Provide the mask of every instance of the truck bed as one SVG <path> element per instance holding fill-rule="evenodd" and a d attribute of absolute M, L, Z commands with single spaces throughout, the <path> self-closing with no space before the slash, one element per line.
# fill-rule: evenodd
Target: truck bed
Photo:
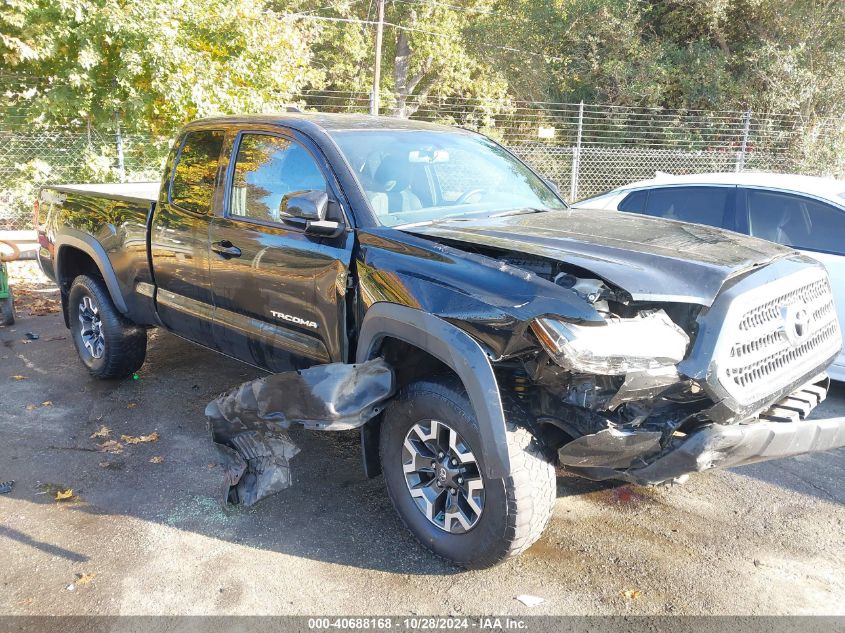
<path fill-rule="evenodd" d="M 126 201 L 140 203 L 146 206 L 158 199 L 160 182 L 139 182 L 135 183 L 71 184 L 55 185 L 49 185 L 45 188 L 57 191 L 104 197 Z"/>

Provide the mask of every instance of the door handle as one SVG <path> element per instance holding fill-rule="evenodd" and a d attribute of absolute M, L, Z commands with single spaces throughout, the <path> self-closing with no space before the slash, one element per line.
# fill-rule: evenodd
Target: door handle
<path fill-rule="evenodd" d="M 213 251 L 225 259 L 236 257 L 240 257 L 242 253 L 240 249 L 227 240 L 223 240 L 212 243 L 212 251 Z"/>

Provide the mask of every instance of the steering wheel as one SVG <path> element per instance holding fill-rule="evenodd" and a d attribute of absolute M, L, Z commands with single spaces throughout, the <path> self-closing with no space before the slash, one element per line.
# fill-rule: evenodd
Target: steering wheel
<path fill-rule="evenodd" d="M 477 189 L 472 189 L 460 195 L 455 202 L 456 205 L 463 204 L 467 203 L 470 198 L 475 195 L 487 193 L 487 189 L 483 188 L 475 188 Z"/>

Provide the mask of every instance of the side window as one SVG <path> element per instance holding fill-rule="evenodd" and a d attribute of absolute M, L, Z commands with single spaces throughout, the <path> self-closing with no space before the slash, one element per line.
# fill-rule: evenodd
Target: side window
<path fill-rule="evenodd" d="M 753 236 L 801 249 L 826 252 L 841 255 L 845 254 L 845 245 L 842 238 L 845 233 L 845 211 L 824 203 L 805 197 L 777 192 L 753 189 L 747 189 L 749 233 Z"/>
<path fill-rule="evenodd" d="M 725 227 L 725 218 L 729 196 L 734 192 L 734 187 L 719 187 L 692 186 L 688 187 L 673 187 L 657 188 L 650 190 L 645 211 L 647 215 L 688 222 L 721 227 Z"/>
<path fill-rule="evenodd" d="M 312 156 L 299 144 L 287 138 L 261 134 L 244 134 L 241 138 L 236 159 L 229 212 L 231 217 L 242 217 L 271 222 L 280 222 L 280 204 L 286 195 L 306 190 L 327 190 L 326 180 Z"/>
<path fill-rule="evenodd" d="M 186 210 L 203 214 L 209 212 L 214 191 L 218 162 L 224 139 L 224 131 L 204 131 L 191 132 L 186 135 L 177 159 L 170 189 L 170 196 L 172 203 Z"/>
<path fill-rule="evenodd" d="M 643 213 L 645 209 L 645 205 L 648 194 L 648 190 L 642 190 L 633 192 L 626 196 L 618 206 L 618 210 L 623 211 L 637 213 Z"/>

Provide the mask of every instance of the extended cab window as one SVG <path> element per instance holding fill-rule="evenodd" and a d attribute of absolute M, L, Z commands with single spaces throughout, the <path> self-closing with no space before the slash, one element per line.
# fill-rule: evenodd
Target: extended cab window
<path fill-rule="evenodd" d="M 189 132 L 185 137 L 175 167 L 170 193 L 172 203 L 186 210 L 203 214 L 209 212 L 214 191 L 219 158 L 224 138 L 224 131 L 204 131 Z"/>
<path fill-rule="evenodd" d="M 656 188 L 649 191 L 644 213 L 648 215 L 681 221 L 709 225 L 719 227 L 726 227 L 726 215 L 729 199 L 735 188 L 733 187 L 684 186 Z"/>
<path fill-rule="evenodd" d="M 845 255 L 845 247 L 842 236 L 845 235 L 845 212 L 830 205 L 804 197 L 777 192 L 753 189 L 747 189 L 747 197 L 749 232 L 753 236 L 801 249 Z"/>
<path fill-rule="evenodd" d="M 242 217 L 271 222 L 280 222 L 280 206 L 286 195 L 307 190 L 327 191 L 326 180 L 312 156 L 299 143 L 286 138 L 262 134 L 244 134 L 239 144 L 235 166 L 229 213 L 233 217 Z"/>

